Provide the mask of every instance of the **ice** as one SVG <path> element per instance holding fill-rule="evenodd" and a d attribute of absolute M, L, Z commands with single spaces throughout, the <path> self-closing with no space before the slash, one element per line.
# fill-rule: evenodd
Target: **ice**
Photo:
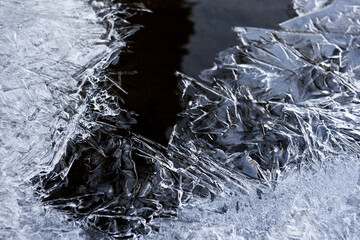
<path fill-rule="evenodd" d="M 239 45 L 221 52 L 218 57 L 217 65 L 212 69 L 203 71 L 200 82 L 189 77 L 184 77 L 184 97 L 188 103 L 184 119 L 179 125 L 170 145 L 187 152 L 190 144 L 201 155 L 211 159 L 231 171 L 237 169 L 250 176 L 271 182 L 276 179 L 279 173 L 293 165 L 299 167 L 310 166 L 314 163 L 324 161 L 328 158 L 358 151 L 359 130 L 358 126 L 359 114 L 357 110 L 359 91 L 358 92 L 357 69 L 354 56 L 358 54 L 357 43 L 357 24 L 351 20 L 356 18 L 357 5 L 349 1 L 341 8 L 343 2 L 336 1 L 325 9 L 293 19 L 281 24 L 283 29 L 278 31 L 252 28 L 233 28 L 239 37 Z M 342 28 L 345 20 L 347 28 Z"/>
<path fill-rule="evenodd" d="M 179 239 L 316 239 L 357 239 L 359 235 L 358 228 L 359 154 L 359 97 L 358 68 L 355 60 L 358 53 L 358 1 L 335 1 L 326 7 L 313 10 L 306 2 L 295 1 L 295 7 L 302 6 L 305 12 L 298 12 L 302 15 L 281 24 L 281 31 L 252 28 L 233 28 L 239 38 L 239 45 L 221 52 L 214 67 L 201 73 L 201 80 L 183 76 L 184 98 L 187 104 L 184 117 L 175 130 L 169 146 L 189 153 L 194 152 L 199 160 L 215 163 L 219 169 L 225 169 L 232 173 L 240 172 L 252 179 L 257 179 L 269 188 L 257 186 L 256 182 L 240 178 L 246 182 L 245 196 L 231 184 L 226 194 L 208 202 L 194 198 L 189 207 L 181 210 L 178 222 L 163 221 L 157 239 L 165 239 L 171 237 Z M 319 2 L 307 1 L 317 6 Z M 210 164 L 207 171 L 213 171 Z"/>
<path fill-rule="evenodd" d="M 259 191 L 252 191 L 247 197 L 242 194 L 217 198 L 213 201 L 196 200 L 180 211 L 177 221 L 161 220 L 160 233 L 144 238 L 145 239 L 260 239 L 358 239 L 359 234 L 359 168 L 358 157 L 352 156 L 351 160 L 344 158 L 339 158 L 322 165 L 315 166 L 311 171 L 307 170 L 300 172 L 294 170 L 287 172 L 285 176 L 278 180 L 275 189 L 263 188 Z"/>
<path fill-rule="evenodd" d="M 102 64 L 100 60 L 106 60 L 114 51 L 118 51 L 123 42 L 114 40 L 110 42 L 106 40 L 105 29 L 99 22 L 95 14 L 86 2 L 69 0 L 58 2 L 41 0 L 23 1 L 6 0 L 0 2 L 0 141 L 0 164 L 1 168 L 0 179 L 1 198 L 0 215 L 0 239 L 77 239 L 84 235 L 84 231 L 75 223 L 67 220 L 67 216 L 54 211 L 50 208 L 44 208 L 40 200 L 34 196 L 34 190 L 31 179 L 42 171 L 49 172 L 60 159 L 58 153 L 62 151 L 63 145 L 76 129 L 78 120 L 82 113 L 86 109 L 80 95 L 82 83 L 87 81 L 89 72 L 83 69 L 95 69 Z"/>
<path fill-rule="evenodd" d="M 323 8 L 327 6 L 333 2 L 335 0 L 294 0 L 293 3 L 293 8 L 298 15 L 304 15 L 308 13 L 318 11 Z"/>
<path fill-rule="evenodd" d="M 1 117 L 0 146 L 1 176 L 0 239 L 50 239 L 123 238 L 172 239 L 357 239 L 359 235 L 360 179 L 359 148 L 360 133 L 358 45 L 360 3 L 354 0 L 314 1 L 294 0 L 294 9 L 299 16 L 281 24 L 279 30 L 237 27 L 233 28 L 239 39 L 238 45 L 220 52 L 213 68 L 204 70 L 198 80 L 180 73 L 185 107 L 180 120 L 174 127 L 168 146 L 163 146 L 131 131 L 132 125 L 136 124 L 136 114 L 118 106 L 125 92 L 119 81 L 110 78 L 105 68 L 117 59 L 129 36 L 140 28 L 126 21 L 129 16 L 148 10 L 144 5 L 132 3 L 122 4 L 111 1 L 91 1 L 87 3 L 74 0 L 67 0 L 57 3 L 39 0 L 21 2 L 9 0 L 0 3 L 0 52 L 1 82 L 0 95 Z"/>

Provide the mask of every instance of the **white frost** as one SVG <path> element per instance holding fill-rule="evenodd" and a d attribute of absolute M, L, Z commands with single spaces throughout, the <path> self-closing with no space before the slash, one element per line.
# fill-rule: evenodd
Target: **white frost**
<path fill-rule="evenodd" d="M 49 171 L 56 162 L 54 155 L 58 149 L 62 147 L 62 142 L 75 127 L 74 120 L 77 116 L 67 109 L 72 108 L 74 112 L 81 113 L 83 107 L 77 103 L 79 79 L 72 78 L 77 71 L 81 70 L 97 56 L 104 56 L 110 51 L 106 45 L 97 43 L 105 30 L 102 26 L 96 23 L 96 17 L 90 6 L 85 2 L 77 0 L 50 1 L 46 0 L 19 1 L 13 0 L 5 0 L 0 2 L 0 203 L 0 239 L 76 239 L 81 238 L 82 230 L 72 222 L 67 222 L 64 215 L 44 208 L 42 204 L 36 200 L 30 179 L 41 171 Z"/>

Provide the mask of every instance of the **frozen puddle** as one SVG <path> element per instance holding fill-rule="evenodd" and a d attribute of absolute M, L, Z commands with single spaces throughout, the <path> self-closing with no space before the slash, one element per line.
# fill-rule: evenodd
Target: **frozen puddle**
<path fill-rule="evenodd" d="M 42 0 L 18 1 L 7 0 L 0 4 L 0 129 L 0 193 L 0 239 L 83 239 L 92 238 L 200 239 L 358 239 L 360 226 L 360 179 L 359 148 L 360 132 L 358 46 L 360 4 L 355 0 L 294 0 L 294 9 L 300 16 L 281 24 L 280 31 L 255 28 L 234 28 L 240 43 L 219 53 L 216 65 L 212 69 L 204 70 L 198 80 L 181 74 L 185 110 L 172 132 L 168 146 L 163 146 L 131 131 L 131 126 L 136 124 L 136 115 L 119 107 L 124 93 L 120 79 L 112 79 L 106 69 L 110 64 L 119 62 L 117 58 L 126 40 L 139 27 L 127 22 L 128 18 L 142 11 L 149 12 L 144 5 L 131 3 L 123 4 L 92 2 L 93 11 L 87 2 L 66 0 L 59 3 Z"/>

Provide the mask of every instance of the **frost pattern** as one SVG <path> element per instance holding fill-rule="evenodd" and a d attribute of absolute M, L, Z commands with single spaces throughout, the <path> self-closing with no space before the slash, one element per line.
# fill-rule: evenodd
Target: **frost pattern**
<path fill-rule="evenodd" d="M 227 239 L 231 240 L 246 239 L 358 239 L 360 226 L 359 219 L 359 179 L 359 157 L 353 156 L 346 158 L 339 158 L 322 165 L 315 166 L 310 170 L 305 170 L 301 172 L 291 170 L 278 180 L 275 189 L 265 188 L 254 182 L 251 187 L 255 188 L 248 195 L 238 194 L 221 196 L 214 200 L 194 199 L 186 208 L 180 209 L 178 220 L 160 220 L 160 232 L 146 237 L 143 239 L 177 239 L 181 240 L 190 239 Z"/>
<path fill-rule="evenodd" d="M 314 1 L 294 1 L 294 7 L 300 16 L 283 23 L 279 31 L 253 28 L 234 28 L 239 38 L 239 44 L 220 53 L 215 68 L 203 71 L 200 81 L 183 75 L 183 98 L 186 104 L 181 121 L 175 126 L 168 147 L 162 146 L 130 131 L 131 125 L 136 124 L 133 113 L 120 108 L 121 96 L 113 91 L 122 92 L 121 84 L 107 76 L 104 70 L 111 62 L 115 62 L 127 36 L 137 31 L 139 27 L 128 22 L 127 17 L 148 9 L 138 4 L 121 4 L 114 1 L 90 1 L 98 18 L 80 2 L 64 1 L 58 6 L 44 0 L 22 3 L 10 0 L 0 4 L 1 44 L 1 127 L 1 197 L 5 204 L 0 207 L 1 219 L 1 238 L 96 238 L 123 238 L 140 237 L 152 239 L 234 239 L 345 238 L 356 239 L 359 235 L 359 139 L 360 135 L 358 69 L 359 2 L 354 0 Z M 32 193 L 34 189 L 46 206 L 46 212 Z M 75 221 L 65 222 L 66 216 Z"/>
<path fill-rule="evenodd" d="M 45 202 L 65 211 L 86 226 L 90 226 L 115 238 L 134 237 L 194 239 L 201 238 L 266 238 L 349 237 L 358 235 L 356 209 L 359 166 L 357 162 L 359 150 L 359 95 L 357 77 L 357 44 L 358 24 L 354 20 L 358 15 L 356 2 L 348 0 L 345 5 L 336 0 L 330 5 L 281 24 L 282 31 L 251 28 L 234 28 L 239 37 L 239 45 L 220 52 L 215 68 L 203 71 L 200 81 L 183 75 L 183 98 L 187 106 L 182 119 L 175 127 L 168 146 L 164 147 L 131 132 L 131 125 L 135 123 L 130 113 L 117 107 L 116 100 L 111 95 L 109 85 L 121 90 L 121 86 L 105 77 L 95 78 L 87 95 L 89 104 L 86 113 L 85 135 L 78 133 L 67 142 L 66 150 L 54 170 L 40 178 L 44 188 Z M 321 190 L 337 185 L 329 195 Z M 332 210 L 332 201 L 342 208 Z M 324 200 L 323 195 L 333 200 Z M 340 177 L 329 179 L 331 175 Z"/>
<path fill-rule="evenodd" d="M 66 0 L 60 2 L 43 0 L 23 1 L 6 0 L 0 2 L 0 144 L 0 193 L 1 203 L 0 210 L 0 239 L 76 239 L 85 237 L 84 231 L 75 223 L 67 220 L 66 215 L 58 213 L 51 208 L 44 209 L 42 203 L 34 195 L 31 179 L 41 172 L 49 172 L 59 160 L 65 144 L 76 130 L 86 107 L 80 93 L 85 83 L 93 76 L 96 69 L 108 63 L 109 57 L 118 50 L 122 43 L 113 39 L 109 41 L 111 34 L 106 32 L 104 27 L 98 23 L 98 19 L 86 2 Z"/>
<path fill-rule="evenodd" d="M 329 6 L 282 23 L 280 31 L 252 28 L 234 28 L 239 38 L 239 45 L 219 53 L 215 68 L 203 71 L 200 81 L 184 76 L 183 82 L 184 90 L 183 96 L 187 104 L 183 119 L 175 129 L 170 146 L 197 158 L 199 162 L 209 162 L 207 171 L 241 173 L 247 176 L 245 195 L 233 186 L 214 200 L 206 202 L 197 198 L 179 213 L 179 222 L 163 221 L 160 234 L 152 236 L 157 239 L 175 238 L 182 239 L 330 239 L 338 238 L 357 239 L 359 235 L 359 136 L 359 101 L 358 64 L 359 24 L 357 20 L 359 13 L 359 1 L 335 1 Z"/>

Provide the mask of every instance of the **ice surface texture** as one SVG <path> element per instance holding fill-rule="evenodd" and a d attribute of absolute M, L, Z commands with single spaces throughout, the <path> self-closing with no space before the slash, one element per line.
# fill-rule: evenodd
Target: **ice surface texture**
<path fill-rule="evenodd" d="M 296 211 L 304 203 L 315 208 L 324 200 L 318 195 L 309 199 L 303 199 L 317 189 L 316 179 L 312 179 L 315 173 L 320 174 L 329 164 L 334 164 L 335 177 L 345 172 L 344 167 L 337 166 L 337 160 L 345 164 L 344 154 L 353 160 L 358 152 L 359 123 L 356 56 L 357 52 L 357 43 L 356 3 L 348 1 L 346 5 L 335 1 L 328 6 L 313 12 L 302 10 L 304 15 L 284 23 L 280 31 L 249 28 L 235 28 L 240 40 L 240 44 L 219 54 L 217 66 L 203 72 L 200 81 L 184 76 L 183 80 L 184 90 L 183 98 L 187 105 L 182 120 L 174 129 L 169 146 L 165 148 L 130 132 L 127 125 L 135 123 L 128 112 L 117 107 L 117 100 L 106 90 L 114 83 L 106 79 L 95 79 L 88 89 L 85 84 L 87 108 L 84 133 L 79 133 L 67 142 L 67 150 L 52 172 L 42 177 L 46 202 L 66 211 L 86 225 L 91 226 L 114 237 L 133 237 L 149 233 L 163 222 L 157 218 L 177 216 L 177 208 L 185 206 L 178 217 L 189 224 L 178 223 L 163 225 L 160 231 L 166 229 L 181 238 L 197 238 L 201 235 L 181 235 L 181 228 L 187 228 L 189 232 L 204 228 L 203 223 L 211 219 L 208 224 L 214 235 L 226 237 L 299 237 L 314 236 L 337 237 L 356 236 L 356 221 L 346 229 L 343 224 L 352 220 L 335 221 L 338 215 L 350 220 L 355 208 L 346 202 L 357 202 L 356 191 L 344 191 L 344 196 L 333 200 L 346 205 L 343 209 L 330 211 L 326 204 L 315 209 L 317 220 L 311 220 L 312 215 Z M 354 165 L 353 178 L 343 180 L 357 189 L 358 166 L 354 160 L 349 163 Z M 302 185 L 303 177 L 291 169 L 301 169 L 311 181 L 298 191 L 297 184 Z M 300 191 L 304 193 L 298 200 L 279 205 Z M 226 224 L 234 220 L 248 230 Z M 224 218 L 225 226 L 214 223 L 214 218 Z M 285 224 L 290 229 L 281 229 L 273 219 Z M 331 181 L 319 181 L 326 188 Z M 259 214 L 261 219 L 251 218 L 251 214 Z M 304 221 L 303 231 L 297 221 Z M 325 168 L 316 169 L 319 164 L 325 164 Z M 328 224 L 333 225 L 335 230 L 327 229 Z M 263 204 L 267 202 L 272 206 L 267 209 Z M 280 213 L 290 218 L 282 219 Z M 262 211 L 255 210 L 253 206 L 259 207 Z M 307 186 L 313 186 L 309 190 L 303 189 Z M 170 226 L 178 232 L 168 230 Z M 223 200 L 226 195 L 231 200 Z"/>
<path fill-rule="evenodd" d="M 142 5 L 121 4 L 110 1 L 91 1 L 93 8 L 106 31 L 94 21 L 94 15 L 80 3 L 67 0 L 56 7 L 44 0 L 22 3 L 10 0 L 0 4 L 1 18 L 1 68 L 1 175 L 2 198 L 4 203 L 1 207 L 1 238 L 86 238 L 75 224 L 64 224 L 64 215 L 48 207 L 46 212 L 32 195 L 31 179 L 44 203 L 63 211 L 94 236 L 100 233 L 117 238 L 146 235 L 155 239 L 272 239 L 347 238 L 356 239 L 359 235 L 359 125 L 358 46 L 360 3 L 354 0 L 336 1 L 294 1 L 295 10 L 300 16 L 283 23 L 280 31 L 250 28 L 233 28 L 239 37 L 239 45 L 221 52 L 213 69 L 204 70 L 199 81 L 183 75 L 183 99 L 186 105 L 181 121 L 175 126 L 168 146 L 164 147 L 130 131 L 132 124 L 136 124 L 132 113 L 120 108 L 121 94 L 115 94 L 113 89 L 123 92 L 120 84 L 107 76 L 103 69 L 116 59 L 127 37 L 139 28 L 127 21 L 127 17 L 147 9 Z"/>
<path fill-rule="evenodd" d="M 293 3 L 293 8 L 297 15 L 301 16 L 308 13 L 318 11 L 330 4 L 335 0 L 294 0 Z"/>
<path fill-rule="evenodd" d="M 0 140 L 0 196 L 1 200 L 0 213 L 0 239 L 78 239 L 82 233 L 81 228 L 67 222 L 64 214 L 60 214 L 50 209 L 45 210 L 42 204 L 34 195 L 31 179 L 42 171 L 49 172 L 59 160 L 63 152 L 63 148 L 69 138 L 76 132 L 80 117 L 86 108 L 80 94 L 83 83 L 94 75 L 93 72 L 107 63 L 113 52 L 118 50 L 121 42 L 114 44 L 115 40 L 109 41 L 112 33 L 106 33 L 105 28 L 99 24 L 96 16 L 86 2 L 69 0 L 59 1 L 47 1 L 43 0 L 21 1 L 5 0 L 0 2 Z"/>
<path fill-rule="evenodd" d="M 213 69 L 203 71 L 200 81 L 185 76 L 183 81 L 185 101 L 187 105 L 183 120 L 174 131 L 170 146 L 197 158 L 199 162 L 208 162 L 208 172 L 224 169 L 233 174 L 240 172 L 269 186 L 264 188 L 244 179 L 248 196 L 240 196 L 232 185 L 233 192 L 206 204 L 195 199 L 191 210 L 185 208 L 179 215 L 182 223 L 163 223 L 164 237 L 171 235 L 183 239 L 205 238 L 210 239 L 237 239 L 241 238 L 274 239 L 331 239 L 335 238 L 358 239 L 359 233 L 359 165 L 358 161 L 359 145 L 359 98 L 358 67 L 359 1 L 335 1 L 312 12 L 311 5 L 302 5 L 304 15 L 282 23 L 280 31 L 250 28 L 233 28 L 239 37 L 239 45 L 221 52 Z M 296 1 L 295 7 L 303 2 Z"/>
<path fill-rule="evenodd" d="M 184 78 L 184 96 L 188 104 L 183 121 L 175 132 L 171 144 L 182 151 L 195 152 L 200 156 L 209 158 L 226 168 L 240 170 L 250 177 L 263 179 L 269 182 L 276 179 L 280 171 L 293 166 L 310 166 L 312 162 L 323 161 L 330 157 L 358 151 L 359 129 L 359 98 L 358 69 L 356 61 L 358 54 L 357 42 L 358 24 L 352 23 L 356 16 L 356 5 L 343 5 L 335 2 L 328 8 L 281 24 L 282 30 L 278 31 L 249 28 L 235 28 L 241 44 L 219 53 L 217 65 L 212 69 L 203 71 L 200 82 L 190 78 Z"/>

